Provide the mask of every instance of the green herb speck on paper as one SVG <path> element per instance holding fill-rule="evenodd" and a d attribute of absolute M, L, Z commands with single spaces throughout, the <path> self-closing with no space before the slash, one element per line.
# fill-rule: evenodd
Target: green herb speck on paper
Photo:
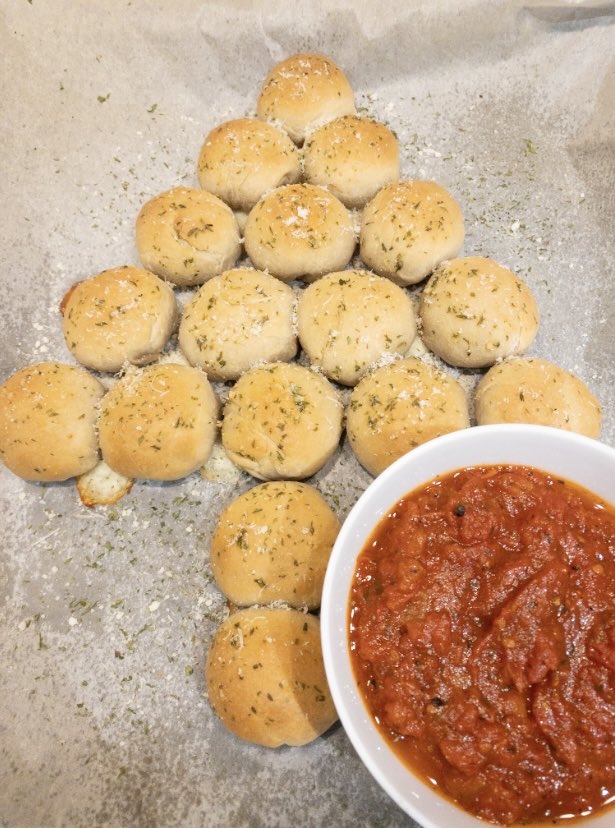
<path fill-rule="evenodd" d="M 532 140 L 528 138 L 528 139 L 525 140 L 525 154 L 528 155 L 532 154 L 536 154 L 537 150 L 535 145 Z"/>
<path fill-rule="evenodd" d="M 153 103 L 147 108 L 147 112 L 151 114 L 155 112 L 157 108 L 157 103 Z"/>
<path fill-rule="evenodd" d="M 107 95 L 99 95 L 98 94 L 97 99 L 99 103 L 103 103 L 107 101 L 110 97 L 110 93 L 107 93 Z"/>

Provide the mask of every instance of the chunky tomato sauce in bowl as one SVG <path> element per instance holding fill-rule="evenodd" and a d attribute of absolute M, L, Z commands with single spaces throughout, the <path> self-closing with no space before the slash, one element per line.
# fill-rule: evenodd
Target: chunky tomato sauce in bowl
<path fill-rule="evenodd" d="M 501 824 L 569 824 L 577 819 L 594 828 L 615 825 L 615 583 L 615 471 L 615 449 L 572 433 L 536 426 L 504 425 L 480 427 L 450 434 L 419 447 L 390 467 L 366 490 L 344 523 L 331 557 L 323 592 L 321 623 L 325 667 L 338 714 L 357 752 L 378 782 L 401 807 L 427 828 L 469 828 L 489 822 Z"/>

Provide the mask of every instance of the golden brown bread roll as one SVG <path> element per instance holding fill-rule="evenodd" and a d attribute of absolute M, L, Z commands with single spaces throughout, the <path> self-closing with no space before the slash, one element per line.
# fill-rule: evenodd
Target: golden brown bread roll
<path fill-rule="evenodd" d="M 461 209 L 456 200 L 440 185 L 432 181 L 408 180 L 390 184 L 382 188 L 366 206 L 363 212 L 360 241 L 361 257 L 370 268 L 400 285 L 419 283 L 443 261 L 458 255 L 464 241 L 464 224 Z"/>
<path fill-rule="evenodd" d="M 350 115 L 335 120 L 321 127 L 309 137 L 304 148 L 304 174 L 308 182 L 326 187 L 348 207 L 362 208 L 382 187 L 399 179 L 400 163 L 398 142 L 392 131 L 385 125 L 369 118 Z"/>
<path fill-rule="evenodd" d="M 213 276 L 230 268 L 236 263 L 241 251 L 240 233 L 233 211 L 220 199 L 204 190 L 185 187 L 176 187 L 153 198 L 142 207 L 136 222 L 136 243 L 141 261 L 147 269 L 179 286 L 193 286 L 203 283 Z"/>
<path fill-rule="evenodd" d="M 343 269 L 350 260 L 356 245 L 354 222 L 350 213 L 339 200 L 324 188 L 306 184 L 297 184 L 279 188 L 264 196 L 250 212 L 245 226 L 244 241 L 246 252 L 255 266 L 270 273 L 285 282 L 297 279 L 312 281 L 325 273 Z"/>
<path fill-rule="evenodd" d="M 299 746 L 309 743 L 323 733 L 338 719 L 326 679 L 320 641 L 320 626 L 317 617 L 292 609 L 279 609 L 254 607 L 233 613 L 220 626 L 210 646 L 206 669 L 206 678 L 208 698 L 214 710 L 229 730 L 242 739 L 268 747 L 286 745 Z"/>
<path fill-rule="evenodd" d="M 417 358 L 409 358 L 378 369 L 365 377 L 353 390 L 347 410 L 347 433 L 352 450 L 359 461 L 372 475 L 376 476 L 401 456 L 420 444 L 441 435 L 469 426 L 468 404 L 464 390 L 454 378 Z"/>
<path fill-rule="evenodd" d="M 333 386 L 323 376 L 297 364 L 276 363 L 251 370 L 240 378 L 232 389 L 224 409 L 222 428 L 222 443 L 229 458 L 238 466 L 259 479 L 303 479 L 315 474 L 332 456 L 338 445 L 342 429 L 342 405 Z"/>
<path fill-rule="evenodd" d="M 481 380 L 476 391 L 475 406 L 476 418 L 479 425 L 498 423 L 528 423 L 551 426 L 580 433 L 598 439 L 601 429 L 601 407 L 598 400 L 578 377 L 548 361 L 534 358 L 512 359 L 492 367 Z"/>
<path fill-rule="evenodd" d="M 298 303 L 298 327 L 301 344 L 312 364 L 318 366 L 331 379 L 346 385 L 354 385 L 380 360 L 406 354 L 416 334 L 416 325 L 412 303 L 406 292 L 385 278 L 363 270 L 345 270 L 326 275 L 304 290 Z"/>
<path fill-rule="evenodd" d="M 141 365 L 154 361 L 163 349 L 174 330 L 177 314 L 175 298 L 171 287 L 151 272 L 140 268 L 126 266 L 108 270 L 74 285 L 64 297 L 62 304 L 64 338 L 69 349 L 80 363 L 93 370 L 116 372 L 126 363 Z"/>
<path fill-rule="evenodd" d="M 231 502 L 219 517 L 211 543 L 210 556 L 213 575 L 220 590 L 236 605 L 269 604 L 278 600 L 297 608 L 317 609 L 320 605 L 324 577 L 331 550 L 340 526 L 338 519 L 316 488 L 298 482 L 283 481 L 263 483 L 250 489 Z"/>
<path fill-rule="evenodd" d="M 539 313 L 537 303 L 527 285 L 511 271 L 488 258 L 474 256 L 455 259 L 443 263 L 429 280 L 422 293 L 419 310 L 422 327 L 422 337 L 426 346 L 449 364 L 460 367 L 481 367 L 493 365 L 497 360 L 526 351 L 536 335 L 539 324 Z"/>
<path fill-rule="evenodd" d="M 0 387 L 0 456 L 5 465 L 17 476 L 34 481 L 60 481 L 85 473 L 98 463 L 99 451 L 96 425 L 99 403 L 105 392 L 102 384 L 82 368 L 54 362 L 44 362 L 22 368 L 6 380 Z"/>
<path fill-rule="evenodd" d="M 215 438 L 218 405 L 215 395 L 205 375 L 196 368 L 172 363 L 165 363 L 132 370 L 115 383 L 103 400 L 98 427 L 103 458 L 110 468 L 126 477 L 159 480 L 174 480 L 188 475 L 205 463 L 211 452 Z"/>
<path fill-rule="evenodd" d="M 237 268 L 214 277 L 200 288 L 184 309 L 179 331 L 179 344 L 190 363 L 203 369 L 212 380 L 234 380 L 254 365 L 276 361 L 288 361 L 296 355 L 297 339 L 294 327 L 295 296 L 291 288 L 269 274 L 249 268 Z"/>
<path fill-rule="evenodd" d="M 82 503 L 89 507 L 100 505 L 113 505 L 130 492 L 133 486 L 134 481 L 119 474 L 112 469 L 101 459 L 93 468 L 78 477 L 76 481 L 76 487 Z"/>
<path fill-rule="evenodd" d="M 288 135 L 281 130 L 261 120 L 250 118 L 242 118 L 223 123 L 213 129 L 207 136 L 202 146 L 198 161 L 198 172 L 199 182 L 202 187 L 220 198 L 236 211 L 248 212 L 264 194 L 275 188 L 300 181 L 301 173 L 301 160 L 298 151 Z"/>
<path fill-rule="evenodd" d="M 289 57 L 274 66 L 266 77 L 257 101 L 257 114 L 259 118 L 275 123 L 285 129 L 295 143 L 301 144 L 309 133 L 319 126 L 333 119 L 355 112 L 354 95 L 345 74 L 330 58 L 315 53 L 300 53 Z"/>

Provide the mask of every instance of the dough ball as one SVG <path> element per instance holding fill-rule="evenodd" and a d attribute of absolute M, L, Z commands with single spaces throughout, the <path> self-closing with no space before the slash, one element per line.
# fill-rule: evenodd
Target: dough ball
<path fill-rule="evenodd" d="M 151 199 L 142 208 L 136 221 L 136 242 L 139 255 L 145 267 L 162 277 L 179 286 L 191 286 L 201 284 L 213 276 L 230 268 L 236 263 L 241 251 L 240 233 L 233 211 L 220 199 L 207 191 L 183 187 L 177 187 Z"/>
<path fill-rule="evenodd" d="M 242 376 L 231 390 L 225 407 L 222 428 L 222 442 L 228 457 L 238 466 L 258 478 L 263 480 L 307 478 L 316 473 L 331 457 L 338 445 L 342 429 L 342 405 L 333 386 L 322 376 L 309 369 L 296 364 L 277 363 L 253 369 Z"/>
<path fill-rule="evenodd" d="M 244 236 L 246 252 L 256 267 L 269 272 L 283 281 L 288 282 L 297 279 L 311 281 L 326 273 L 342 269 L 348 264 L 356 246 L 355 230 L 351 214 L 337 198 L 322 187 L 306 184 L 296 184 L 277 189 L 262 198 L 251 211 L 247 219 Z"/>
<path fill-rule="evenodd" d="M 393 183 L 382 188 L 366 206 L 363 212 L 360 241 L 361 256 L 367 265 L 380 274 L 401 285 L 415 284 L 421 281 L 443 261 L 458 255 L 464 242 L 464 223 L 460 206 L 450 194 L 440 185 L 431 181 L 415 180 Z"/>
<path fill-rule="evenodd" d="M 245 606 L 281 601 L 295 607 L 317 609 L 320 605 L 324 576 L 332 547 L 340 527 L 339 520 L 317 490 L 303 483 L 286 481 L 260 484 L 239 496 L 221 514 L 212 539 L 210 555 L 213 574 L 220 590 L 236 605 Z"/>
<path fill-rule="evenodd" d="M 233 380 L 258 363 L 291 360 L 296 354 L 297 342 L 293 321 L 295 298 L 291 288 L 268 274 L 249 268 L 242 268 L 228 271 L 213 278 L 201 287 L 185 308 L 179 330 L 179 343 L 189 362 L 205 370 L 211 380 Z"/>
<path fill-rule="evenodd" d="M 172 288 L 153 273 L 136 267 L 127 266 L 108 270 L 74 285 L 62 299 L 63 331 L 67 346 L 77 360 L 87 367 L 97 371 L 118 372 L 126 362 L 136 365 L 142 365 L 155 360 L 165 346 L 175 327 L 177 315 L 176 303 Z"/>
<path fill-rule="evenodd" d="M 188 475 L 205 463 L 211 452 L 216 435 L 217 399 L 207 379 L 197 368 L 167 362 L 131 371 L 114 384 L 103 400 L 99 422 L 100 444 L 104 460 L 111 469 L 129 478 L 160 480 L 175 480 Z"/>
<path fill-rule="evenodd" d="M 423 290 L 419 310 L 422 327 L 422 337 L 426 346 L 451 365 L 472 368 L 488 366 L 503 358 L 526 351 L 536 335 L 539 324 L 539 313 L 537 304 L 527 285 L 509 270 L 490 259 L 481 257 L 466 257 L 446 262 L 435 272 Z"/>
<path fill-rule="evenodd" d="M 342 116 L 355 113 L 354 95 L 345 74 L 331 59 L 318 54 L 304 53 L 291 56 L 274 66 L 265 80 L 257 102 L 257 116 L 263 120 L 276 123 L 286 130 L 295 143 L 301 144 L 309 133 L 322 124 Z"/>
<path fill-rule="evenodd" d="M 102 384 L 82 368 L 54 362 L 44 362 L 25 367 L 8 378 L 0 387 L 0 458 L 13 473 L 27 480 L 40 481 L 60 481 L 83 474 L 95 466 L 99 458 L 96 424 L 99 403 L 105 392 Z"/>
<path fill-rule="evenodd" d="M 76 487 L 81 501 L 85 506 L 90 507 L 101 505 L 113 505 L 130 492 L 133 486 L 134 481 L 113 471 L 104 461 L 100 460 L 92 469 L 78 477 L 76 481 Z"/>
<path fill-rule="evenodd" d="M 324 125 L 310 136 L 304 148 L 304 171 L 306 180 L 311 183 L 325 186 L 348 207 L 363 207 L 383 186 L 399 179 L 400 163 L 398 142 L 392 131 L 383 124 L 368 118 L 349 115 Z"/>
<path fill-rule="evenodd" d="M 297 149 L 286 133 L 269 124 L 257 119 L 244 118 L 226 122 L 213 129 L 206 138 L 198 158 L 198 178 L 202 187 L 220 198 L 235 210 L 248 212 L 265 193 L 277 187 L 298 182 L 301 176 L 301 161 Z"/>
<path fill-rule="evenodd" d="M 336 722 L 337 716 L 327 683 L 321 649 L 319 619 L 294 609 L 255 608 L 236 611 L 220 626 L 209 649 L 206 671 L 207 692 L 211 706 L 228 729 L 242 739 L 268 747 L 278 747 L 282 745 L 300 746 L 311 742 Z"/>
<path fill-rule="evenodd" d="M 422 443 L 439 436 L 469 426 L 468 404 L 464 390 L 454 378 L 416 358 L 410 358 L 378 369 L 364 378 L 352 392 L 347 410 L 347 434 L 354 454 L 367 471 L 376 476 L 401 456 Z"/>
<path fill-rule="evenodd" d="M 355 385 L 363 375 L 382 358 L 406 354 L 415 337 L 416 327 L 412 302 L 405 291 L 388 280 L 367 271 L 345 270 L 326 275 L 304 290 L 300 298 L 298 308 L 298 325 L 301 344 L 312 364 L 317 365 L 329 378 L 346 385 Z"/>
<path fill-rule="evenodd" d="M 601 407 L 599 402 L 584 383 L 574 375 L 555 365 L 542 359 L 529 358 L 512 360 L 492 367 L 484 376 L 477 387 L 475 400 L 476 418 L 479 425 L 499 423 L 527 423 L 550 426 L 580 433 L 593 438 L 599 438 L 601 430 Z"/>

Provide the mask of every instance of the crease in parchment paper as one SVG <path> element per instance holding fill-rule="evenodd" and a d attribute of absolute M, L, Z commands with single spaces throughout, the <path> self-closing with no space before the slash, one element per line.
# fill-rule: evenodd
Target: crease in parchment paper
<path fill-rule="evenodd" d="M 527 11 L 537 18 L 554 24 L 584 21 L 590 23 L 599 21 L 603 23 L 605 18 L 612 18 L 615 23 L 615 2 L 609 2 L 590 0 L 544 0 L 532 1 L 526 0 L 524 7 Z"/>

